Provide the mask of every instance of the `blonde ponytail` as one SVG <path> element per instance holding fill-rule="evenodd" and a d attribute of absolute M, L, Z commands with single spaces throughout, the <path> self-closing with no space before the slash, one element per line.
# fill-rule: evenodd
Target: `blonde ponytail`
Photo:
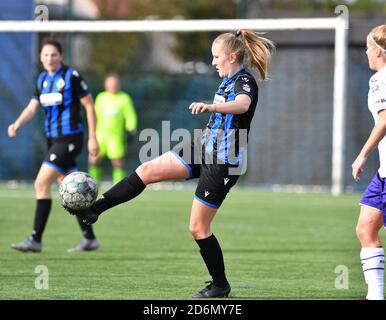
<path fill-rule="evenodd" d="M 261 80 L 268 80 L 268 65 L 272 52 L 275 48 L 274 43 L 268 39 L 260 36 L 254 31 L 247 29 L 240 29 L 235 34 L 231 33 L 225 33 L 218 36 L 214 41 L 223 41 L 224 48 L 229 53 L 235 53 L 237 58 L 240 63 L 243 63 L 245 55 L 246 53 L 250 67 L 257 69 L 260 75 Z"/>

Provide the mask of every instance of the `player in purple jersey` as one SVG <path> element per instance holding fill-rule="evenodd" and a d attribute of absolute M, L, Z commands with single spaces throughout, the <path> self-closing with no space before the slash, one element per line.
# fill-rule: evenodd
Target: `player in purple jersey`
<path fill-rule="evenodd" d="M 373 300 L 384 300 L 384 250 L 379 235 L 382 225 L 386 226 L 386 112 L 386 25 L 381 25 L 373 29 L 367 36 L 367 55 L 370 69 L 377 72 L 369 80 L 368 107 L 374 119 L 375 125 L 369 137 L 352 165 L 352 174 L 355 180 L 359 181 L 359 176 L 363 169 L 364 164 L 373 150 L 377 147 L 379 151 L 380 167 L 365 191 L 360 202 L 361 209 L 356 229 L 356 233 L 361 244 L 361 248 L 360 257 L 365 279 L 368 289 L 366 299 Z"/>
<path fill-rule="evenodd" d="M 85 211 L 72 213 L 82 216 L 85 222 L 94 223 L 102 212 L 119 204 L 130 200 L 139 195 L 145 188 L 149 184 L 167 180 L 195 178 L 199 179 L 191 210 L 189 229 L 200 250 L 201 255 L 212 278 L 208 285 L 193 296 L 193 298 L 205 298 L 224 297 L 228 296 L 231 288 L 226 277 L 222 250 L 211 229 L 211 223 L 231 187 L 236 183 L 238 176 L 229 174 L 231 165 L 227 160 L 226 150 L 233 149 L 229 144 L 225 149 L 221 147 L 226 141 L 218 136 L 214 130 L 222 128 L 231 130 L 235 128 L 248 131 L 257 102 L 257 83 L 251 74 L 244 70 L 244 58 L 248 57 L 252 68 L 259 72 L 261 80 L 266 80 L 269 60 L 273 46 L 272 42 L 250 30 L 243 29 L 235 33 L 225 33 L 218 36 L 212 44 L 213 65 L 223 81 L 216 93 L 213 103 L 193 102 L 189 107 L 191 114 L 210 113 L 211 117 L 204 135 L 212 150 L 221 150 L 222 160 L 219 153 L 215 152 L 221 161 L 209 164 L 205 162 L 208 149 L 200 145 L 197 149 L 192 147 L 193 151 L 197 151 L 193 156 L 203 160 L 201 164 L 193 163 L 186 155 L 181 155 L 177 152 L 170 151 L 150 161 L 142 163 L 135 172 L 119 182 L 109 190 L 89 209 Z M 239 150 L 238 145 L 234 149 Z M 191 141 L 188 146 L 192 145 Z"/>

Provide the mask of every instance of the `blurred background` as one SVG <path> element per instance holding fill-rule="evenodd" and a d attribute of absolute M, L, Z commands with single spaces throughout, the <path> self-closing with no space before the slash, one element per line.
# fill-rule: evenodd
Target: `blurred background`
<path fill-rule="evenodd" d="M 0 180 L 33 181 L 46 151 L 43 127 L 43 112 L 20 130 L 16 139 L 7 138 L 7 128 L 27 104 L 33 92 L 35 78 L 41 69 L 39 61 L 39 44 L 44 37 L 54 34 L 64 45 L 65 63 L 73 66 L 83 75 L 94 97 L 103 89 L 103 78 L 107 73 L 116 72 L 122 76 L 122 89 L 132 96 L 138 115 L 138 132 L 146 128 L 153 128 L 161 132 L 161 120 L 170 120 L 172 130 L 181 127 L 191 130 L 203 127 L 207 121 L 208 115 L 191 116 L 187 108 L 192 101 L 211 101 L 220 80 L 211 65 L 211 42 L 219 32 L 161 33 L 4 33 L 0 34 Z M 270 71 L 270 81 L 260 84 L 260 96 L 250 135 L 248 170 L 242 181 L 243 185 L 264 187 L 281 186 L 303 186 L 307 189 L 317 188 L 328 189 L 331 185 L 332 125 L 334 53 L 334 31 L 270 31 L 265 35 L 277 44 Z M 345 185 L 346 191 L 362 191 L 378 167 L 377 153 L 373 153 L 367 164 L 360 183 L 356 184 L 351 177 L 351 165 L 373 126 L 373 120 L 367 108 L 368 81 L 372 73 L 368 68 L 365 39 L 369 31 L 375 26 L 385 23 L 386 0 L 348 0 L 344 1 L 322 0 L 182 0 L 173 2 L 166 0 L 58 0 L 35 1 L 28 0 L 0 1 L 0 20 L 33 20 L 36 5 L 42 4 L 49 7 L 49 20 L 116 20 L 169 19 L 218 19 L 334 17 L 334 8 L 340 4 L 347 5 L 350 14 L 347 107 L 346 118 Z M 128 172 L 139 165 L 138 152 L 144 143 L 137 140 L 130 144 L 126 163 Z M 79 169 L 87 171 L 87 156 L 85 150 L 79 158 Z M 110 162 L 104 161 L 106 179 L 110 179 Z"/>

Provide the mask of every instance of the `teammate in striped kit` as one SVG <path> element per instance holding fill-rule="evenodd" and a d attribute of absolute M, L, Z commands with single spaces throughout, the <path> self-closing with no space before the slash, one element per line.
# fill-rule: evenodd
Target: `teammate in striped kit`
<path fill-rule="evenodd" d="M 356 232 L 362 247 L 360 254 L 361 262 L 365 278 L 368 288 L 366 299 L 371 300 L 384 300 L 384 250 L 379 235 L 382 224 L 386 227 L 386 117 L 386 25 L 381 25 L 373 29 L 367 37 L 367 53 L 370 69 L 377 72 L 369 80 L 368 107 L 375 121 L 375 125 L 369 137 L 352 165 L 352 174 L 355 180 L 359 182 L 359 176 L 367 159 L 373 150 L 378 146 L 380 163 L 380 167 L 365 191 L 360 202 L 361 209 L 356 229 Z"/>
<path fill-rule="evenodd" d="M 217 239 L 211 231 L 211 223 L 228 192 L 236 182 L 242 172 L 238 172 L 236 168 L 242 167 L 243 158 L 241 149 L 246 148 L 246 139 L 240 139 L 240 135 L 247 135 L 255 110 L 258 97 L 258 87 L 253 75 L 244 69 L 244 58 L 248 57 L 252 68 L 259 72 L 261 80 L 266 80 L 269 60 L 273 43 L 267 39 L 259 36 L 253 31 L 246 29 L 242 29 L 235 33 L 225 33 L 218 36 L 212 44 L 213 65 L 223 80 L 216 92 L 213 103 L 193 102 L 189 107 L 192 114 L 210 113 L 211 115 L 203 136 L 195 143 L 195 138 L 180 149 L 167 152 L 153 160 L 143 163 L 131 174 L 116 184 L 109 190 L 88 209 L 81 211 L 67 210 L 71 213 L 82 217 L 83 221 L 90 224 L 95 223 L 102 212 L 119 204 L 131 200 L 140 194 L 149 184 L 167 180 L 197 178 L 199 179 L 192 206 L 189 227 L 190 231 L 200 250 L 201 255 L 212 279 L 206 287 L 194 294 L 192 298 L 204 298 L 225 297 L 229 295 L 231 288 L 226 277 L 222 250 Z"/>
<path fill-rule="evenodd" d="M 20 115 L 17 120 L 8 127 L 8 133 L 9 137 L 15 137 L 19 128 L 33 118 L 41 106 L 45 112 L 45 133 L 47 138 L 48 148 L 46 156 L 35 180 L 35 187 L 37 203 L 32 235 L 20 243 L 12 244 L 11 247 L 17 250 L 25 252 L 30 251 L 39 253 L 42 249 L 42 237 L 52 204 L 51 195 L 51 185 L 56 181 L 60 182 L 67 173 L 76 170 L 75 158 L 82 151 L 83 137 L 83 127 L 81 119 L 81 105 L 83 105 L 86 111 L 88 127 L 88 150 L 91 155 L 96 155 L 98 151 L 98 144 L 95 137 L 95 130 L 96 122 L 92 96 L 88 91 L 87 85 L 75 69 L 62 64 L 63 58 L 61 44 L 53 39 L 46 39 L 41 46 L 40 59 L 44 69 L 38 76 L 35 93 L 27 106 Z M 73 251 L 95 250 L 99 245 L 91 228 L 78 219 L 85 238 Z"/>

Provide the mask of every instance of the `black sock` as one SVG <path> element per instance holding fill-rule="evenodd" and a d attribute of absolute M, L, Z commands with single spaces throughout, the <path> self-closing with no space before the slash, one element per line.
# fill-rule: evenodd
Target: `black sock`
<path fill-rule="evenodd" d="M 37 199 L 35 215 L 34 224 L 33 230 L 31 235 L 34 241 L 41 242 L 42 235 L 44 231 L 48 218 L 51 208 L 52 200 L 50 199 Z"/>
<path fill-rule="evenodd" d="M 225 274 L 225 269 L 222 251 L 220 245 L 213 233 L 211 236 L 205 239 L 195 240 L 200 248 L 200 252 L 203 259 L 211 276 L 212 276 L 213 282 L 216 286 L 225 287 L 228 283 Z"/>
<path fill-rule="evenodd" d="M 89 240 L 92 240 L 96 238 L 94 234 L 93 229 L 91 225 L 86 225 L 82 220 L 84 219 L 77 216 L 76 217 L 77 219 L 80 227 L 82 231 L 84 237 Z"/>
<path fill-rule="evenodd" d="M 105 211 L 117 205 L 128 201 L 134 198 L 140 194 L 146 187 L 145 185 L 135 171 L 130 176 L 126 177 L 122 180 L 116 184 L 109 190 L 103 194 L 103 198 L 98 199 L 94 204 L 90 207 L 93 212 L 100 214 Z"/>

